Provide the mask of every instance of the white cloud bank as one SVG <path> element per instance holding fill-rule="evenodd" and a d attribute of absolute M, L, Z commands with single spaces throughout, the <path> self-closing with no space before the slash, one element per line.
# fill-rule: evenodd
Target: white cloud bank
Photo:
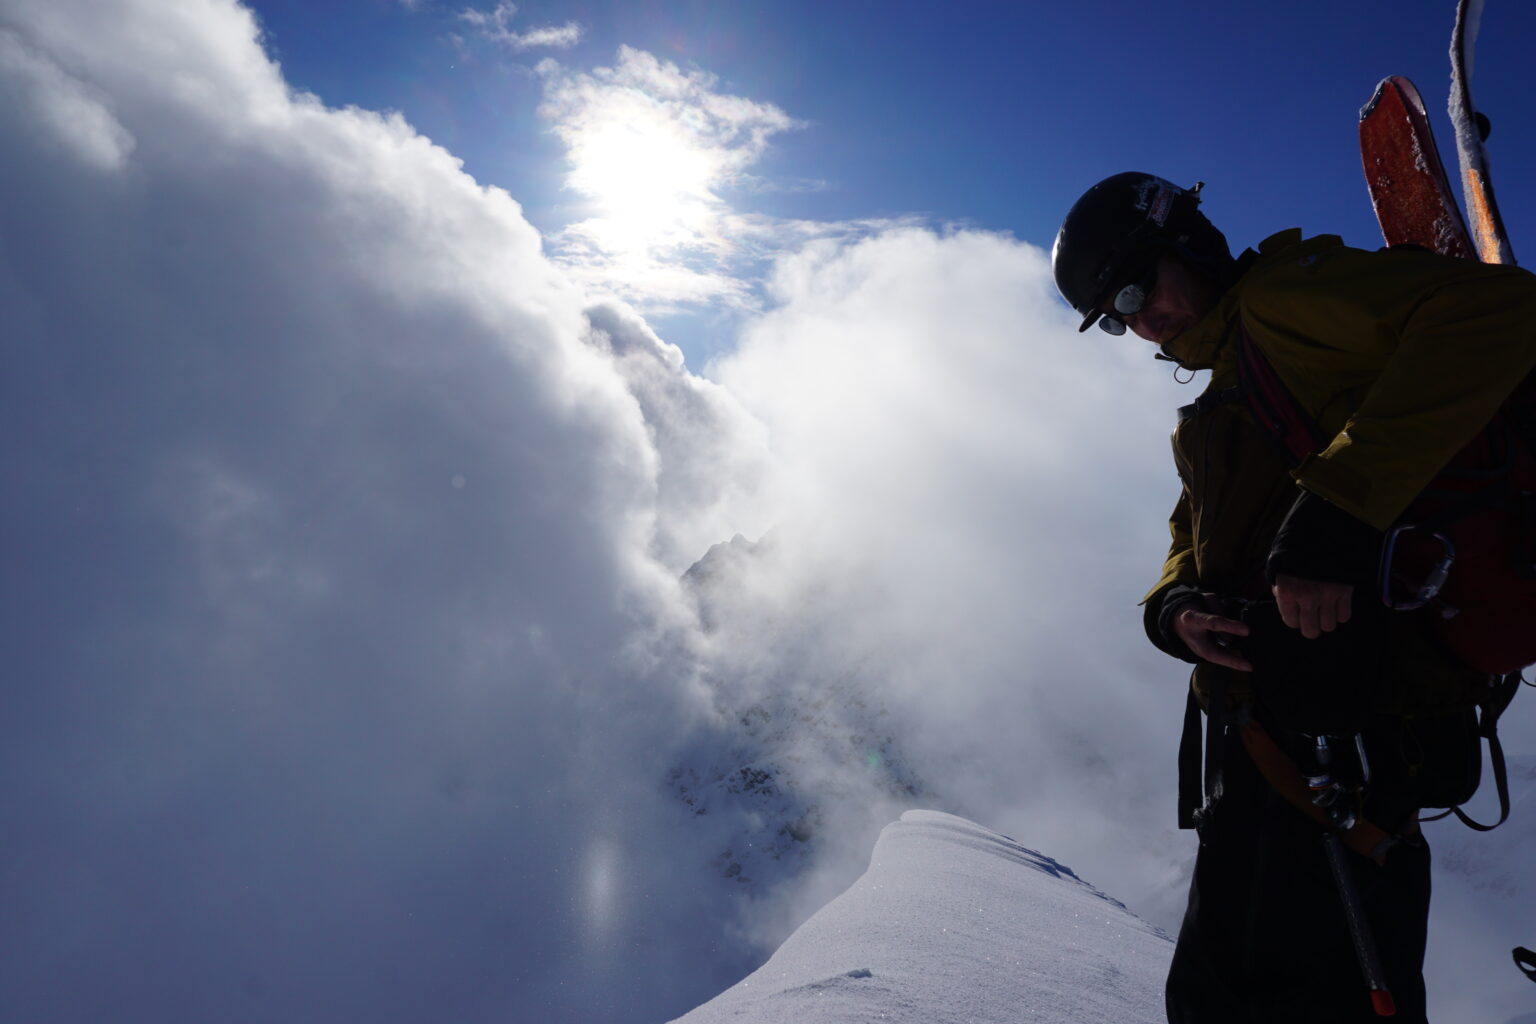
<path fill-rule="evenodd" d="M 0 300 L 8 318 L 0 403 L 12 448 L 2 520 L 10 551 L 3 620 L 14 693 L 0 735 L 7 855 L 0 988 L 25 1020 L 652 1020 L 689 1007 L 744 974 L 759 951 L 850 880 L 901 793 L 877 762 L 890 752 L 950 808 L 1011 831 L 1165 924 L 1190 843 L 1167 830 L 1182 673 L 1141 643 L 1133 601 L 1154 569 L 1171 494 L 1165 436 L 1172 389 L 1137 347 L 1074 334 L 1036 248 L 990 233 L 895 230 L 857 241 L 823 239 L 780 261 L 764 314 L 710 383 L 620 302 L 595 300 L 541 254 L 541 241 L 507 193 L 481 187 L 398 117 L 335 109 L 289 91 L 258 45 L 250 14 L 226 2 L 8 0 L 0 15 Z M 698 817 L 667 790 L 668 770 L 742 743 L 733 714 L 775 721 L 800 804 L 819 813 L 819 861 L 748 902 L 735 932 L 709 859 L 765 824 L 751 807 L 722 800 Z M 738 559 L 701 629 L 679 574 L 712 543 L 773 527 L 760 556 Z"/>
<path fill-rule="evenodd" d="M 620 999 L 654 1018 L 697 999 L 750 965 L 750 953 L 714 952 L 718 898 L 676 863 L 669 826 L 686 818 L 662 786 L 671 751 L 704 713 L 678 574 L 725 530 L 766 527 L 750 506 L 764 463 L 761 431 L 719 387 L 683 373 L 676 353 L 621 310 L 594 307 L 541 253 L 541 241 L 508 194 L 479 186 L 398 117 L 331 108 L 289 90 L 257 44 L 253 17 L 232 3 L 44 2 L 0 6 L 0 292 L 7 368 L 0 391 L 7 431 L 5 636 L 12 687 L 0 750 L 4 774 L 6 1011 L 33 1020 L 571 1020 L 609 1019 Z"/>

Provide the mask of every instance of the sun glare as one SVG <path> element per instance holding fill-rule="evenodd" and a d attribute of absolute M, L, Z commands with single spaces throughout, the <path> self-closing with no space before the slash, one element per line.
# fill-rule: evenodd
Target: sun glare
<path fill-rule="evenodd" d="M 596 205 L 596 223 L 589 225 L 612 252 L 635 252 L 695 241 L 710 223 L 710 208 L 719 203 L 709 188 L 719 171 L 710 155 L 666 123 L 630 124 L 613 123 L 593 132 L 572 154 L 574 167 L 569 181 L 574 188 L 590 197 Z"/>
<path fill-rule="evenodd" d="M 743 286 L 729 273 L 729 262 L 751 249 L 743 243 L 749 217 L 737 214 L 721 192 L 741 182 L 739 175 L 763 154 L 767 138 L 796 124 L 775 106 L 717 92 L 715 76 L 699 69 L 686 70 L 642 51 L 621 46 L 616 65 L 587 72 L 570 72 L 551 59 L 537 68 L 545 80 L 545 100 L 539 110 L 565 144 L 569 166 L 564 184 L 587 201 L 577 220 L 559 231 L 555 246 L 563 261 L 599 288 L 662 302 L 698 303 L 739 295 Z"/>

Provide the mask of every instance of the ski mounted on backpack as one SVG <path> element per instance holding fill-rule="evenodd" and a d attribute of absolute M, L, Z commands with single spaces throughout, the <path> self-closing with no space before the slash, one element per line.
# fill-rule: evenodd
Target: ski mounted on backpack
<path fill-rule="evenodd" d="M 1434 622 L 1447 644 L 1472 666 L 1501 677 L 1480 708 L 1479 731 L 1488 742 L 1500 801 L 1500 818 L 1493 826 L 1481 826 L 1453 807 L 1461 821 L 1482 831 L 1502 823 L 1509 811 L 1505 765 L 1495 723 L 1518 691 L 1521 670 L 1536 658 L 1536 482 L 1536 380 L 1526 378 L 1489 425 L 1437 476 L 1389 533 L 1381 564 L 1381 597 L 1389 606 L 1433 608 Z M 1361 113 L 1359 128 L 1363 166 L 1375 213 L 1388 246 L 1415 245 L 1449 256 L 1513 265 L 1513 252 L 1494 197 L 1486 147 L 1491 122 L 1473 106 L 1470 87 L 1474 48 L 1484 0 L 1458 0 L 1450 51 L 1452 75 L 1448 112 L 1455 134 L 1463 191 L 1473 230 L 1469 230 L 1455 199 L 1419 94 L 1408 79 L 1396 75 L 1383 80 Z M 1420 576 L 1407 595 L 1400 594 L 1399 559 Z M 1397 544 L 1418 545 L 1417 557 Z"/>
<path fill-rule="evenodd" d="M 1426 488 L 1387 535 L 1380 563 L 1380 597 L 1390 607 L 1431 615 L 1439 633 L 1464 660 L 1496 675 L 1495 684 L 1479 708 L 1478 732 L 1488 745 L 1500 807 L 1499 819 L 1490 826 L 1477 823 L 1456 806 L 1428 821 L 1453 813 L 1473 830 L 1488 831 L 1504 823 L 1510 812 L 1507 770 L 1496 723 L 1524 681 L 1520 670 L 1536 659 L 1536 561 L 1536 387 L 1534 374 L 1521 383 L 1490 424 Z M 1516 262 L 1493 193 L 1485 145 L 1491 124 L 1473 105 L 1470 89 L 1474 47 L 1484 0 L 1458 0 L 1450 51 L 1452 79 L 1448 105 L 1471 232 L 1456 203 L 1419 94 L 1406 77 L 1385 78 L 1361 113 L 1359 127 L 1363 167 L 1375 212 L 1388 246 L 1416 245 L 1444 255 L 1501 264 Z M 1420 543 L 1417 585 L 1404 600 L 1395 593 L 1400 553 L 1414 558 L 1399 542 Z M 1248 375 L 1269 376 L 1269 390 L 1290 396 L 1250 339 L 1239 357 L 1249 362 Z M 1371 950 L 1356 937 L 1356 945 L 1373 1003 L 1382 994 L 1372 973 Z M 1511 951 L 1517 968 L 1536 982 L 1536 954 L 1521 946 Z M 1487 615 L 1464 605 L 1476 596 L 1487 599 Z M 1340 892 L 1348 914 L 1351 895 L 1341 876 Z M 1377 1014 L 1390 1015 L 1391 1009 L 1375 1002 Z M 1438 553 L 1424 551 L 1425 540 L 1438 546 Z"/>
<path fill-rule="evenodd" d="M 1452 81 L 1448 112 L 1456 139 L 1463 191 L 1473 228 L 1464 220 L 1439 154 L 1420 93 L 1407 78 L 1393 75 L 1383 80 L 1360 114 L 1359 131 L 1364 172 L 1377 218 L 1387 246 L 1414 245 L 1447 255 L 1509 265 L 1516 262 L 1494 196 L 1485 143 L 1490 134 L 1490 121 L 1473 107 L 1470 90 L 1472 52 L 1483 8 L 1483 0 L 1459 0 L 1451 48 Z"/>
<path fill-rule="evenodd" d="M 1510 809 L 1506 765 L 1495 725 L 1519 688 L 1521 670 L 1536 658 L 1536 504 L 1536 380 L 1527 379 L 1493 418 L 1425 487 L 1386 534 L 1379 564 L 1377 596 L 1386 608 L 1417 615 L 1465 665 L 1494 678 L 1478 707 L 1477 734 L 1488 743 L 1501 812 L 1493 826 L 1480 825 L 1455 806 L 1428 821 L 1454 813 L 1470 827 L 1487 831 L 1506 820 Z M 1459 258 L 1476 259 L 1479 251 L 1457 205 L 1419 93 L 1405 77 L 1385 78 L 1360 114 L 1361 157 L 1373 205 L 1389 247 L 1416 247 Z M 1285 463 L 1293 468 L 1330 442 L 1240 323 L 1238 343 L 1238 384 L 1180 410 L 1181 419 L 1230 402 L 1241 403 Z M 1476 159 L 1475 172 L 1463 176 L 1476 193 L 1482 222 L 1495 225 L 1485 252 L 1499 259 L 1511 258 L 1493 203 L 1486 157 L 1479 155 L 1486 132 L 1476 138 L 1476 150 L 1462 146 L 1463 159 Z M 1460 83 L 1452 102 L 1470 124 L 1473 117 L 1465 84 L 1466 52 L 1472 33 L 1462 28 L 1469 4 L 1459 6 L 1454 61 Z"/>
<path fill-rule="evenodd" d="M 1524 680 L 1519 669 L 1536 661 L 1536 381 L 1536 379 L 1535 373 L 1520 385 L 1492 422 L 1417 496 L 1388 535 L 1378 583 L 1386 607 L 1422 617 L 1465 662 L 1494 678 L 1478 709 L 1476 733 L 1488 743 L 1500 804 L 1500 818 L 1492 825 L 1477 824 L 1456 806 L 1476 790 L 1481 760 L 1474 751 L 1467 794 L 1427 805 L 1447 807 L 1473 829 L 1488 831 L 1507 820 L 1510 808 L 1506 766 L 1495 725 Z M 1369 192 L 1388 247 L 1412 246 L 1449 256 L 1499 264 L 1515 262 L 1493 196 L 1484 146 L 1489 122 L 1472 108 L 1468 83 L 1481 0 L 1460 0 L 1452 45 L 1453 84 L 1450 109 L 1476 241 L 1458 207 L 1418 91 L 1405 77 L 1385 78 L 1360 114 L 1361 154 Z M 1368 856 L 1384 855 L 1384 847 L 1361 849 L 1365 820 L 1354 813 L 1371 781 L 1361 733 L 1355 735 L 1354 773 L 1334 771 L 1339 754 L 1332 742 L 1350 737 L 1302 734 L 1317 747 L 1310 757 L 1289 758 L 1253 720 L 1236 730 L 1226 712 L 1224 687 L 1218 683 L 1210 694 L 1204 756 L 1200 750 L 1201 710 L 1191 691 L 1180 749 L 1179 826 L 1201 828 L 1222 790 L 1220 750 L 1238 732 L 1258 770 L 1287 801 L 1324 824 L 1324 844 L 1374 1011 L 1384 1017 L 1396 1013 L 1343 847 Z M 1328 441 L 1239 322 L 1238 384 L 1180 409 L 1180 420 L 1228 403 L 1241 402 L 1289 466 L 1324 448 Z M 1516 965 L 1536 982 L 1536 954 L 1522 947 L 1512 951 Z M 1496 590 L 1493 600 L 1473 600 Z"/>
<path fill-rule="evenodd" d="M 1430 628 L 1466 665 L 1495 678 L 1479 707 L 1478 733 L 1488 743 L 1501 813 L 1494 826 L 1477 823 L 1455 806 L 1430 821 L 1454 813 L 1471 828 L 1487 831 L 1506 821 L 1510 807 L 1505 760 L 1495 726 L 1521 684 L 1520 670 L 1536 661 L 1536 503 L 1536 381 L 1528 377 L 1481 432 L 1431 481 L 1386 534 L 1379 566 L 1378 597 L 1390 609 L 1424 615 Z M 1484 147 L 1489 122 L 1472 108 L 1468 83 L 1471 47 L 1481 0 L 1460 0 L 1452 48 L 1453 82 L 1451 105 L 1468 204 L 1478 228 L 1475 240 L 1459 210 L 1419 93 L 1405 77 L 1384 78 L 1360 114 L 1362 167 L 1387 247 L 1412 246 L 1455 257 L 1509 263 L 1514 261 L 1493 197 Z M 1215 404 L 1239 401 L 1290 467 L 1327 446 L 1328 440 L 1240 324 L 1237 386 L 1195 405 L 1196 414 Z"/>
<path fill-rule="evenodd" d="M 1451 47 L 1452 81 L 1448 111 L 1455 133 L 1464 194 L 1479 257 L 1485 263 L 1513 264 L 1515 260 L 1494 196 L 1485 144 L 1490 131 L 1490 121 L 1473 107 L 1470 89 L 1474 46 L 1482 15 L 1483 0 L 1459 0 Z"/>

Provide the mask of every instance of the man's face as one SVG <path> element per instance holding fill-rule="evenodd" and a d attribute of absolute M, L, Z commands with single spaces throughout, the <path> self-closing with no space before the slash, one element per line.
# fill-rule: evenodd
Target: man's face
<path fill-rule="evenodd" d="M 1135 314 L 1119 317 L 1137 336 L 1161 346 L 1197 323 L 1215 306 L 1220 294 L 1211 282 L 1174 256 L 1164 254 L 1159 258 L 1156 282 L 1140 311 Z"/>

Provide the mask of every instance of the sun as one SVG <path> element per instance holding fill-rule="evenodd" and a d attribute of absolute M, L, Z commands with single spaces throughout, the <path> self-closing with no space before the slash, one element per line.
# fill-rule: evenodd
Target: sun
<path fill-rule="evenodd" d="M 573 167 L 568 180 L 571 187 L 589 197 L 595 206 L 595 216 L 586 226 L 606 250 L 615 253 L 641 253 L 697 242 L 707 231 L 719 201 L 711 189 L 721 171 L 711 153 L 675 126 L 664 121 L 611 122 L 589 133 L 571 153 Z"/>

